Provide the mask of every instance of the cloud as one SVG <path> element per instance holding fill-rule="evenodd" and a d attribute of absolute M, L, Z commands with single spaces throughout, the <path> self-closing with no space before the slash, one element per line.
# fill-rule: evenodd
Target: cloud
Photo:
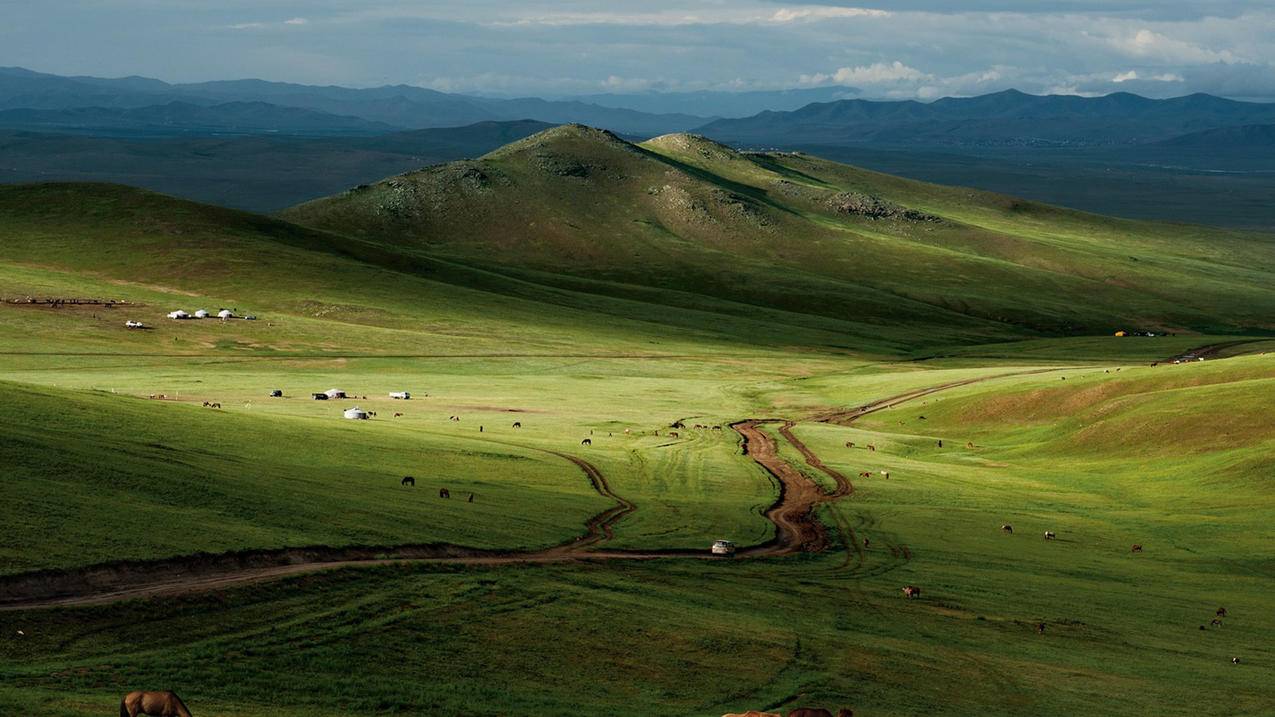
<path fill-rule="evenodd" d="M 1114 48 L 1123 53 L 1134 57 L 1153 59 L 1171 63 L 1194 64 L 1216 62 L 1235 62 L 1245 60 L 1230 50 L 1212 50 L 1190 42 L 1172 37 L 1144 28 L 1132 33 L 1108 38 L 1108 43 Z"/>
<path fill-rule="evenodd" d="M 786 8 L 776 11 L 770 18 L 771 22 L 782 23 L 788 23 L 800 21 L 811 21 L 832 19 L 868 17 L 877 18 L 889 17 L 891 13 L 885 10 L 851 7 L 836 7 L 819 6 L 815 7 L 808 7 Z"/>
<path fill-rule="evenodd" d="M 309 24 L 309 19 L 302 17 L 294 17 L 286 20 L 270 22 L 255 21 L 232 24 L 225 27 L 234 30 L 261 30 L 291 26 L 300 26 Z"/>
<path fill-rule="evenodd" d="M 1176 73 L 1162 73 L 1144 77 L 1135 70 L 1128 71 L 1119 73 L 1114 76 L 1111 81 L 1116 84 L 1138 80 L 1157 82 L 1183 82 L 1184 78 L 1180 75 Z"/>
<path fill-rule="evenodd" d="M 294 17 L 283 22 L 284 25 L 305 25 L 309 23 L 308 19 L 301 17 Z"/>
<path fill-rule="evenodd" d="M 799 79 L 800 84 L 809 85 L 837 84 L 842 85 L 870 85 L 921 81 L 932 78 L 927 74 L 896 60 L 891 63 L 874 63 L 866 66 L 842 67 L 831 73 L 819 73 L 808 75 L 801 75 Z"/>

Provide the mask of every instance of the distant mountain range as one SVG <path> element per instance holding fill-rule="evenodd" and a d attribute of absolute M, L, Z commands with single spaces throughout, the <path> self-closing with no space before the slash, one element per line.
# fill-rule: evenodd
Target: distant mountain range
<path fill-rule="evenodd" d="M 140 76 L 114 79 L 49 75 L 20 68 L 0 68 L 0 128 L 123 135 L 240 134 L 279 133 L 305 136 L 386 134 L 407 129 L 458 127 L 482 122 L 531 120 L 553 124 L 580 123 L 638 137 L 689 130 L 729 143 L 757 146 L 841 145 L 936 148 L 1097 147 L 1167 142 L 1179 136 L 1229 128 L 1275 124 L 1275 104 L 1247 103 L 1201 94 L 1158 100 L 1121 92 L 1101 97 L 1037 96 L 1011 90 L 970 98 L 946 98 L 930 102 L 845 99 L 858 93 L 854 88 L 830 87 L 776 91 L 601 94 L 562 99 L 477 97 L 403 85 L 359 89 L 250 80 L 173 84 Z M 1214 137 L 1229 144 L 1262 138 L 1252 133 Z M 1189 142 L 1210 142 L 1208 134 Z"/>
<path fill-rule="evenodd" d="M 1275 104 L 1245 103 L 1203 94 L 1160 100 L 1122 93 L 1093 98 L 1061 95 L 1037 96 L 1011 90 L 970 98 L 945 98 L 933 102 L 848 100 L 809 105 L 797 110 L 784 112 L 766 111 L 749 118 L 717 120 L 696 130 L 721 142 L 793 145 L 798 144 L 955 147 L 1088 147 L 1159 142 L 1181 135 L 1226 127 L 1275 123 Z"/>
<path fill-rule="evenodd" d="M 1268 148 L 1275 147 L 1275 124 L 1263 124 L 1211 129 L 1179 136 L 1159 143 L 1163 147 L 1220 148 Z M 1275 163 L 1275 157 L 1271 157 L 1271 161 Z"/>
<path fill-rule="evenodd" d="M 461 126 L 479 122 L 531 119 L 552 123 L 581 122 L 628 134 L 646 135 L 690 129 L 714 118 L 680 113 L 655 114 L 576 101 L 550 101 L 537 98 L 499 99 L 453 94 L 404 85 L 357 89 L 334 86 L 313 86 L 257 80 L 220 81 L 188 84 L 171 84 L 149 78 L 133 77 L 114 79 L 49 75 L 20 68 L 0 68 L 0 109 L 59 110 L 95 108 L 86 121 L 101 122 L 111 119 L 101 109 L 132 109 L 197 106 L 208 108 L 208 113 L 198 114 L 187 108 L 182 111 L 196 116 L 191 127 L 238 126 L 239 104 L 261 104 L 319 112 L 301 125 L 310 132 L 324 113 L 337 132 L 350 131 L 350 117 L 370 123 L 358 131 L 414 129 Z M 41 129 L 54 125 L 67 128 L 66 117 L 36 116 L 31 124 L 10 123 L 5 126 Z M 263 122 L 269 126 L 291 126 L 291 121 Z M 270 111 L 258 107 L 256 112 L 261 122 Z M 172 129 L 179 124 L 156 122 Z"/>

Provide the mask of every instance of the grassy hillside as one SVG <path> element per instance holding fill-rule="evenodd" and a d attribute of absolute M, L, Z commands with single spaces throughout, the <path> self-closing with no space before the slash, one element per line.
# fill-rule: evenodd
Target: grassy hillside
<path fill-rule="evenodd" d="M 1106 333 L 1123 326 L 1219 332 L 1269 329 L 1270 294 L 1265 289 L 1275 264 L 1275 246 L 1267 236 L 1114 220 L 979 192 L 925 185 L 794 154 L 742 154 L 698 137 L 672 134 L 635 146 L 600 131 L 570 125 L 540 133 L 474 161 L 441 165 L 285 211 L 284 217 L 300 223 L 523 275 L 528 269 L 670 289 L 694 287 L 697 293 L 814 316 L 848 318 L 872 324 L 879 335 L 895 336 L 898 324 L 924 336 L 913 341 L 985 341 L 999 335 Z"/>

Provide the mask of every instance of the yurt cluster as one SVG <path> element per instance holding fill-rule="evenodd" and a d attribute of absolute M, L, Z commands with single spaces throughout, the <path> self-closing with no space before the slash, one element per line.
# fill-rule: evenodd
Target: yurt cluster
<path fill-rule="evenodd" d="M 344 390 L 332 388 L 322 392 L 316 392 L 311 394 L 313 400 L 338 400 L 350 398 Z M 356 406 L 343 411 L 344 418 L 352 420 L 367 420 L 376 416 L 375 412 L 369 412 Z M 411 400 L 411 393 L 407 391 L 395 391 L 389 393 L 389 398 L 397 400 Z M 271 392 L 271 397 L 282 397 L 282 391 L 277 389 Z M 363 399 L 368 398 L 363 395 Z"/>
<path fill-rule="evenodd" d="M 217 318 L 223 320 L 229 320 L 239 318 L 246 320 L 255 320 L 255 316 L 249 315 L 241 317 L 236 316 L 232 310 L 223 308 L 217 312 L 215 316 L 205 309 L 199 309 L 192 313 L 179 309 L 168 313 L 167 317 L 174 320 L 181 320 L 200 319 Z"/>

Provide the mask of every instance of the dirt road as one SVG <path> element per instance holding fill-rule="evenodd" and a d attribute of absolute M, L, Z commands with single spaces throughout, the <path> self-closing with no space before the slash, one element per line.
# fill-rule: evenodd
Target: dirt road
<path fill-rule="evenodd" d="M 382 564 L 421 563 L 480 565 L 526 564 L 608 560 L 643 560 L 675 558 L 712 559 L 705 550 L 608 551 L 596 549 L 614 536 L 614 525 L 639 507 L 614 492 L 599 468 L 579 456 L 538 448 L 578 466 L 598 493 L 616 503 L 585 522 L 585 533 L 556 547 L 530 552 L 482 550 L 447 544 L 335 548 L 324 546 L 238 552 L 147 561 L 122 562 L 61 571 L 42 571 L 0 578 L 0 611 L 95 605 L 133 599 L 212 591 L 319 571 Z M 830 544 L 824 525 L 815 515 L 816 506 L 851 494 L 855 488 L 846 476 L 828 466 L 791 432 L 794 422 L 782 419 L 748 419 L 731 425 L 741 437 L 744 453 L 778 481 L 778 496 L 764 515 L 776 526 L 773 540 L 738 551 L 741 557 L 759 558 L 826 550 Z M 850 410 L 829 412 L 813 417 L 815 421 L 846 424 L 868 414 L 944 390 L 1003 377 L 1059 370 L 1042 369 L 962 380 L 900 394 Z M 802 454 L 808 464 L 832 478 L 838 487 L 829 493 L 779 455 L 778 444 L 760 426 L 779 423 L 778 433 Z"/>

